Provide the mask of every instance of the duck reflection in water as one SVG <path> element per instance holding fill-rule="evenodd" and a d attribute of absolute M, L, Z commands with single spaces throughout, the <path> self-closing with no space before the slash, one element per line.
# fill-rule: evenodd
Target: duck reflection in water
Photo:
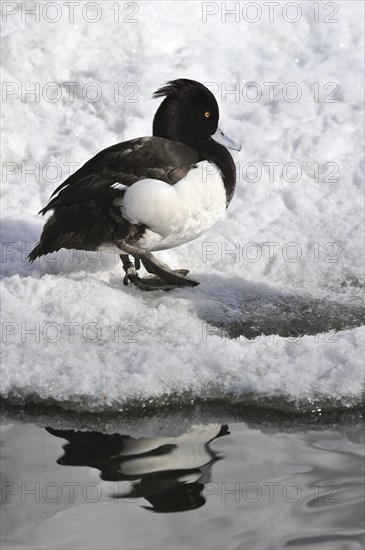
<path fill-rule="evenodd" d="M 208 446 L 212 441 L 230 433 L 227 425 L 211 424 L 207 425 L 195 425 L 185 433 L 177 437 L 134 438 L 128 435 L 114 434 L 110 435 L 92 431 L 89 432 L 46 428 L 49 433 L 69 441 L 64 447 L 65 454 L 56 462 L 63 465 L 86 466 L 100 470 L 102 481 L 131 481 L 132 485 L 130 492 L 113 495 L 114 498 L 137 498 L 144 497 L 153 506 L 144 508 L 157 512 L 173 512 L 190 510 L 203 506 L 206 501 L 203 492 L 206 483 L 210 481 L 210 471 L 213 463 L 222 458 Z"/>

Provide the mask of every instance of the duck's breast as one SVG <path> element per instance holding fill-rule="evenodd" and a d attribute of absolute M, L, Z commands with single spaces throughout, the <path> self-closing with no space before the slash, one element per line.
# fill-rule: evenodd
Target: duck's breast
<path fill-rule="evenodd" d="M 219 218 L 224 214 L 226 207 L 226 191 L 220 170 L 213 164 L 207 161 L 202 161 L 192 168 L 186 176 L 174 185 L 170 185 L 160 180 L 147 179 L 137 182 L 128 188 L 120 203 L 122 216 L 130 222 L 138 225 L 143 224 L 148 227 L 139 245 L 150 250 L 160 250 L 174 247 L 190 241 L 198 237 L 214 225 Z"/>

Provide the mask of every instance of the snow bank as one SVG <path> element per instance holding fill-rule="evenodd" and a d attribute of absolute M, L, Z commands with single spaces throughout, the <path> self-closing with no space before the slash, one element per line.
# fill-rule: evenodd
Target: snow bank
<path fill-rule="evenodd" d="M 362 389 L 362 328 L 364 312 L 360 297 L 363 286 L 362 176 L 363 4 L 337 1 L 339 12 L 334 15 L 320 7 L 318 14 L 301 3 L 301 16 L 294 24 L 295 14 L 280 3 L 272 23 L 266 10 L 255 24 L 253 12 L 223 17 L 223 4 L 213 3 L 219 11 L 209 14 L 200 2 L 148 2 L 121 4 L 118 23 L 113 2 L 100 2 L 101 13 L 76 9 L 72 24 L 62 2 L 59 21 L 50 23 L 56 12 L 42 13 L 37 23 L 31 15 L 22 23 L 22 8 L 8 16 L 4 28 L 4 79 L 8 84 L 3 124 L 6 135 L 3 146 L 3 223 L 2 230 L 3 356 L 2 395 L 70 401 L 85 407 L 119 407 L 129 401 L 175 395 L 185 399 L 253 394 L 280 395 L 287 399 L 358 399 Z M 199 240 L 158 255 L 173 267 L 187 267 L 202 284 L 199 288 L 144 295 L 136 289 L 122 287 L 122 269 L 112 252 L 98 256 L 66 251 L 29 265 L 24 259 L 39 236 L 44 221 L 36 215 L 56 186 L 68 175 L 71 162 L 80 165 L 105 146 L 149 133 L 158 102 L 149 99 L 154 90 L 167 80 L 179 77 L 193 78 L 208 84 L 221 106 L 221 127 L 244 148 L 234 155 L 238 171 L 237 191 L 225 218 Z"/>

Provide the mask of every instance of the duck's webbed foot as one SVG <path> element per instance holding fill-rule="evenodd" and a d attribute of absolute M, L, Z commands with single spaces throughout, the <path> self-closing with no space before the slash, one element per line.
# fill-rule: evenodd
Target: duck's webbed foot
<path fill-rule="evenodd" d="M 168 285 L 159 277 L 155 275 L 151 275 L 141 278 L 139 276 L 137 271 L 140 267 L 140 260 L 136 259 L 134 265 L 130 260 L 128 255 L 124 254 L 125 255 L 120 255 L 123 265 L 126 274 L 125 275 L 123 280 L 123 284 L 127 286 L 129 282 L 130 282 L 139 288 L 143 290 L 151 291 L 154 290 L 170 290 L 176 287 L 176 285 Z M 181 270 L 182 274 L 186 274 L 188 270 Z"/>
<path fill-rule="evenodd" d="M 151 253 L 123 241 L 120 246 L 126 254 L 121 256 L 126 275 L 124 279 L 124 284 L 128 284 L 128 280 L 140 288 L 146 290 L 169 290 L 179 286 L 189 286 L 191 287 L 199 285 L 200 283 L 185 276 L 190 272 L 184 269 L 176 270 L 171 270 L 167 265 L 160 261 Z M 151 275 L 140 279 L 136 270 L 137 264 L 134 265 L 129 261 L 128 254 L 133 255 L 140 267 L 139 261 L 141 261 L 146 270 L 153 275 Z M 123 256 L 128 259 L 123 262 Z"/>
<path fill-rule="evenodd" d="M 137 271 L 140 269 L 141 264 L 139 259 L 135 259 L 134 265 L 129 258 L 129 254 L 121 254 L 120 258 L 123 264 L 123 268 L 125 272 L 125 275 L 123 280 L 123 284 L 127 286 L 129 282 L 130 282 L 139 288 L 145 290 L 155 290 L 149 284 L 145 284 L 144 279 L 140 278 Z"/>

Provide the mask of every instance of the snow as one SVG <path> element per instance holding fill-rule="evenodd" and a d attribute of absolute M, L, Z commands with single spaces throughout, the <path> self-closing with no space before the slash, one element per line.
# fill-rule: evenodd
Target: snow
<path fill-rule="evenodd" d="M 363 283 L 363 65 L 363 2 L 338 2 L 337 23 L 322 20 L 332 14 L 319 3 L 318 24 L 308 4 L 301 4 L 302 17 L 294 24 L 284 19 L 282 2 L 270 23 L 267 7 L 258 23 L 246 22 L 242 12 L 223 21 L 223 4 L 213 3 L 219 11 L 203 20 L 201 2 L 163 2 L 120 3 L 119 22 L 114 22 L 116 2 L 99 2 L 100 19 L 92 24 L 83 18 L 81 6 L 75 8 L 75 21 L 70 24 L 66 5 L 59 1 L 60 21 L 46 21 L 56 15 L 24 16 L 22 3 L 3 25 L 3 79 L 8 85 L 3 120 L 2 328 L 3 348 L 1 396 L 22 400 L 53 400 L 83 409 L 118 408 L 139 399 L 146 401 L 172 396 L 184 402 L 198 397 L 244 399 L 247 395 L 278 397 L 284 400 L 338 400 L 350 405 L 360 399 L 363 379 Z M 238 169 L 237 190 L 225 218 L 201 238 L 175 249 L 156 253 L 173 268 L 188 268 L 201 285 L 197 288 L 144 294 L 137 289 L 123 286 L 121 264 L 113 251 L 100 254 L 65 251 L 30 264 L 24 259 L 39 237 L 45 219 L 36 215 L 57 186 L 68 176 L 71 162 L 79 166 L 100 150 L 119 141 L 150 134 L 153 116 L 159 102 L 149 98 L 162 83 L 181 76 L 205 82 L 215 93 L 221 109 L 220 127 L 244 149 L 233 153 Z M 40 86 L 36 96 L 24 92 Z M 88 19 L 99 15 L 90 8 Z M 126 16 L 139 22 L 123 22 Z M 259 101 L 249 101 L 257 93 Z M 299 93 L 299 101 L 289 101 Z M 99 93 L 98 101 L 89 100 Z"/>

